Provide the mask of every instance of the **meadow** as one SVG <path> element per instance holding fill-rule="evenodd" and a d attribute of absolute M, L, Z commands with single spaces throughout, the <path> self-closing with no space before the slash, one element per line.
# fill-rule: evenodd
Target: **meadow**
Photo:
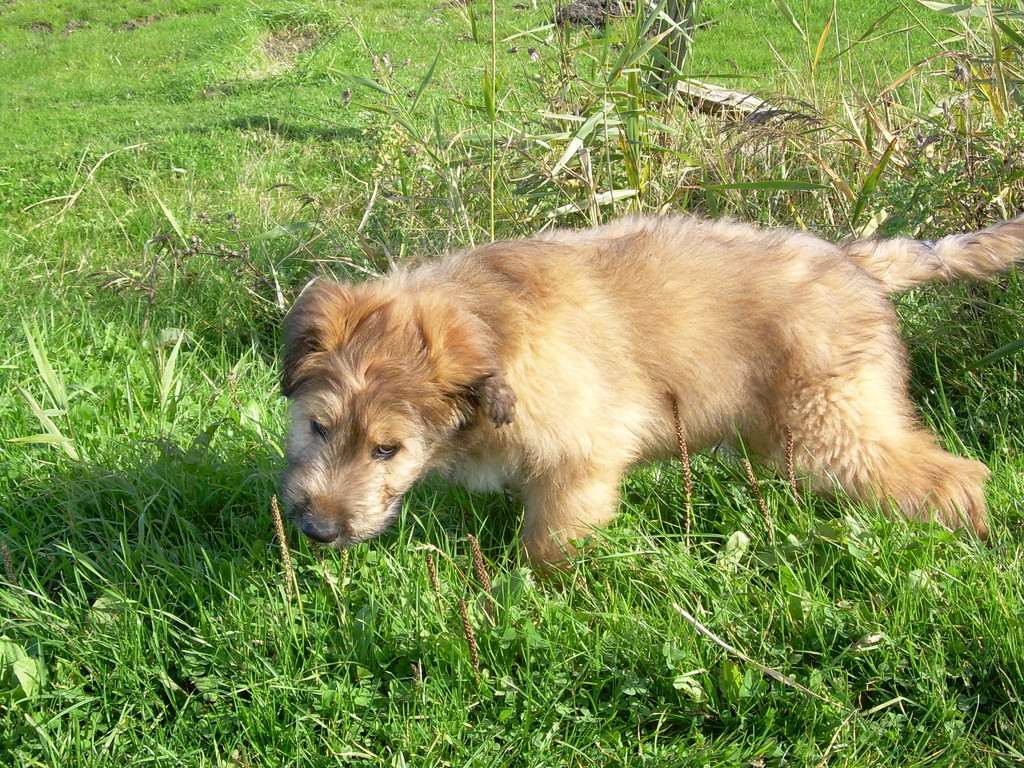
<path fill-rule="evenodd" d="M 1024 12 L 1018 4 L 953 7 L 940 2 L 710 1 L 700 2 L 682 75 L 757 96 L 768 106 L 748 116 L 676 98 L 659 58 L 661 21 L 645 7 L 602 28 L 555 26 L 549 0 L 330 2 L 326 0 L 17 0 L 0 4 L 0 417 L 0 764 L 14 766 L 598 766 L 1012 766 L 1024 761 L 1024 376 L 1024 286 L 1015 272 L 987 285 L 928 286 L 899 298 L 921 416 L 953 451 L 988 463 L 993 532 L 988 544 L 936 526 L 906 524 L 843 498 L 824 499 L 721 452 L 693 458 L 691 488 L 678 461 L 639 469 L 626 480 L 621 517 L 555 578 L 536 579 L 516 549 L 519 503 L 513 496 L 474 495 L 431 479 L 408 497 L 393 531 L 345 552 L 317 550 L 273 514 L 287 410 L 278 393 L 280 321 L 294 295 L 316 274 L 362 279 L 407 259 L 556 226 L 584 226 L 636 211 L 676 210 L 814 230 L 834 239 L 869 233 L 927 238 L 986 225 L 1023 209 Z"/>

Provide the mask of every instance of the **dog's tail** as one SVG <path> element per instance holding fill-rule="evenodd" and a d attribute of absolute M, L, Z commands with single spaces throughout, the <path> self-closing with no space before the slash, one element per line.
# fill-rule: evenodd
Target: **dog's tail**
<path fill-rule="evenodd" d="M 932 242 L 918 241 L 903 238 L 889 239 L 868 238 L 851 241 L 840 246 L 848 258 L 881 281 L 888 293 L 899 293 L 927 281 L 990 277 L 1024 259 L 1024 215 L 977 232 L 947 236 Z"/>

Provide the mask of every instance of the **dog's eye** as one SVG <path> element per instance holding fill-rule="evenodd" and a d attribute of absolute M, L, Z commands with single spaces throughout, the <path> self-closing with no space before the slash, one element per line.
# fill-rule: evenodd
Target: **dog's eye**
<path fill-rule="evenodd" d="M 326 439 L 329 433 L 326 427 L 315 420 L 311 420 L 310 423 L 311 431 L 321 439 Z"/>
<path fill-rule="evenodd" d="M 392 458 L 399 450 L 399 445 L 379 445 L 374 448 L 372 452 L 372 458 L 386 460 Z"/>

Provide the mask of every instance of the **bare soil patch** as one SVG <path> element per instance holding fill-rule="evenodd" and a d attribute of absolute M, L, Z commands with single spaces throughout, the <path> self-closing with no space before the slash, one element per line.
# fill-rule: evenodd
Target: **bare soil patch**
<path fill-rule="evenodd" d="M 128 31 L 132 31 L 155 23 L 163 19 L 163 16 L 155 15 L 146 15 L 148 16 L 141 17 L 123 22 L 120 26 L 120 29 Z"/>
<path fill-rule="evenodd" d="M 86 20 L 70 19 L 65 24 L 61 33 L 66 36 L 78 30 L 90 26 L 90 23 Z"/>
<path fill-rule="evenodd" d="M 556 11 L 554 21 L 558 26 L 563 27 L 567 25 L 582 26 L 604 27 L 612 18 L 622 17 L 632 14 L 635 3 L 631 0 L 577 0 L 568 4 L 560 6 Z"/>
<path fill-rule="evenodd" d="M 272 62 L 284 62 L 289 61 L 302 53 L 315 47 L 319 40 L 314 30 L 307 29 L 286 29 L 276 32 L 265 40 L 262 45 L 264 53 Z"/>

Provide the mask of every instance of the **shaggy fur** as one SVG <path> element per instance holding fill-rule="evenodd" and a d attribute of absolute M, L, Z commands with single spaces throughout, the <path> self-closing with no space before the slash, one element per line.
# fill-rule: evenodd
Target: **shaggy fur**
<path fill-rule="evenodd" d="M 691 451 L 735 440 L 775 465 L 785 461 L 788 428 L 793 436 L 796 469 L 825 492 L 836 489 L 914 520 L 934 520 L 988 535 L 983 464 L 948 454 L 917 424 L 907 392 L 907 363 L 887 295 L 933 279 L 989 276 L 1024 255 L 1024 218 L 932 242 L 866 239 L 835 246 L 805 232 L 760 229 L 737 222 L 666 216 L 637 217 L 585 231 L 555 231 L 522 241 L 496 242 L 358 286 L 321 280 L 303 292 L 287 317 L 283 393 L 293 401 L 283 493 L 304 533 L 319 541 L 343 547 L 378 535 L 396 515 L 403 494 L 428 471 L 437 470 L 476 489 L 517 488 L 525 504 L 522 543 L 534 563 L 558 562 L 571 543 L 616 516 L 622 475 L 637 462 L 671 455 L 676 447 L 673 398 Z"/>

